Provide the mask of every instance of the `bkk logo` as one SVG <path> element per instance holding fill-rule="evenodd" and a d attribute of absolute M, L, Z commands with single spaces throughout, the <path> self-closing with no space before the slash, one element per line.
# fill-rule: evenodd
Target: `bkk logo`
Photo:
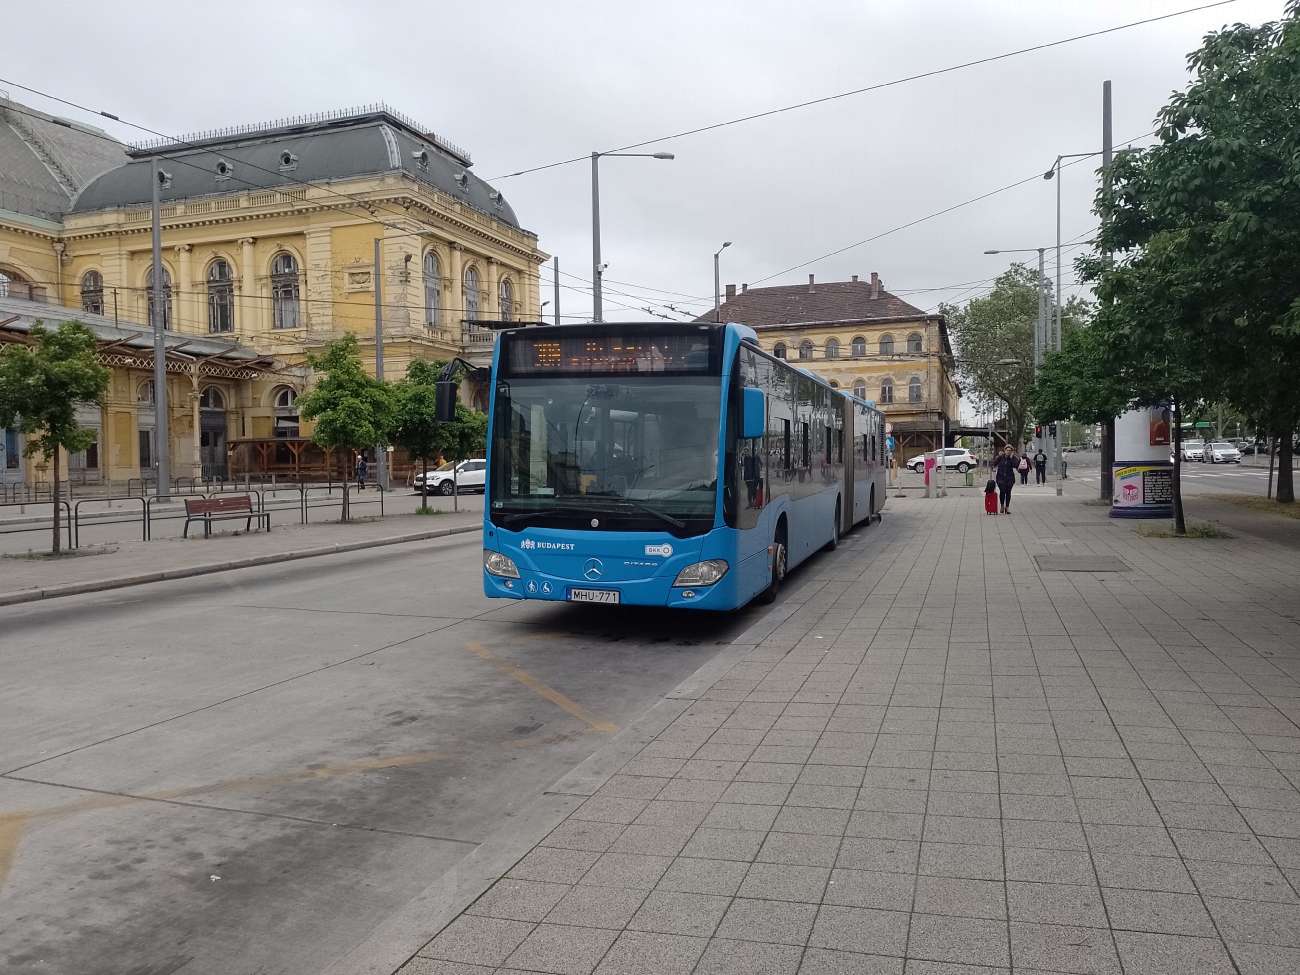
<path fill-rule="evenodd" d="M 673 549 L 672 545 L 668 543 L 662 544 L 649 544 L 645 546 L 644 554 L 650 556 L 657 555 L 667 557 L 673 555 Z"/>
<path fill-rule="evenodd" d="M 562 543 L 543 541 L 536 541 L 532 539 L 523 539 L 520 543 L 519 547 L 526 550 L 535 549 L 547 549 L 554 550 L 571 551 L 575 549 L 577 543 Z"/>

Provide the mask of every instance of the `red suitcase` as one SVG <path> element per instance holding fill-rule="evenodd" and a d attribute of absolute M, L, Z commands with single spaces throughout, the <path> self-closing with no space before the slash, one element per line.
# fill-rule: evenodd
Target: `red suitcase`
<path fill-rule="evenodd" d="M 998 495 L 994 492 L 989 492 L 984 495 L 985 499 L 985 510 L 987 514 L 998 514 Z"/>

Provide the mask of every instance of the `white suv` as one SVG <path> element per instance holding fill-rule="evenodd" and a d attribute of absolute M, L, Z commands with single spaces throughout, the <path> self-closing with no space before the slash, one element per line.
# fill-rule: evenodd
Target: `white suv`
<path fill-rule="evenodd" d="M 976 458 L 969 450 L 962 448 L 945 448 L 942 452 L 942 462 L 939 458 L 939 452 L 931 452 L 917 456 L 908 461 L 906 466 L 914 472 L 921 473 L 925 470 L 925 459 L 934 456 L 937 468 L 941 462 L 946 469 L 953 469 L 963 474 L 977 466 Z"/>
<path fill-rule="evenodd" d="M 1193 461 L 1203 461 L 1205 444 L 1200 440 L 1189 440 L 1183 442 L 1181 446 L 1182 452 L 1182 458 L 1184 462 Z"/>
<path fill-rule="evenodd" d="M 470 459 L 457 464 L 449 462 L 428 473 L 428 493 L 450 496 L 454 493 L 469 491 L 485 492 L 485 483 L 486 461 L 481 459 Z M 424 494 L 424 478 L 422 473 L 417 473 L 414 478 L 413 489 L 418 494 Z M 456 476 L 453 481 L 453 470 Z"/>

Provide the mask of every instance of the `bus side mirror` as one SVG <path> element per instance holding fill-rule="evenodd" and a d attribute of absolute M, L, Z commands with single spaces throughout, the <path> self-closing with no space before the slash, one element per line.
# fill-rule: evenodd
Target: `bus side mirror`
<path fill-rule="evenodd" d="M 435 418 L 437 422 L 455 422 L 458 389 L 456 381 L 438 381 L 436 385 Z"/>
<path fill-rule="evenodd" d="M 742 438 L 746 439 L 759 438 L 765 434 L 766 419 L 765 414 L 765 395 L 761 389 L 750 387 L 744 387 L 743 394 Z"/>

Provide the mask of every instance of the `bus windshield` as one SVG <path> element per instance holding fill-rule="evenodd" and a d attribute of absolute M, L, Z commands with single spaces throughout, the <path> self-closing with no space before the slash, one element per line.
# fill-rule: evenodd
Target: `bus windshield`
<path fill-rule="evenodd" d="M 516 531 L 529 525 L 620 531 L 667 531 L 680 537 L 704 533 L 713 527 L 719 466 L 718 451 L 722 388 L 718 376 L 671 376 L 646 374 L 629 376 L 541 377 L 498 381 L 491 451 L 490 517 L 493 523 Z"/>

